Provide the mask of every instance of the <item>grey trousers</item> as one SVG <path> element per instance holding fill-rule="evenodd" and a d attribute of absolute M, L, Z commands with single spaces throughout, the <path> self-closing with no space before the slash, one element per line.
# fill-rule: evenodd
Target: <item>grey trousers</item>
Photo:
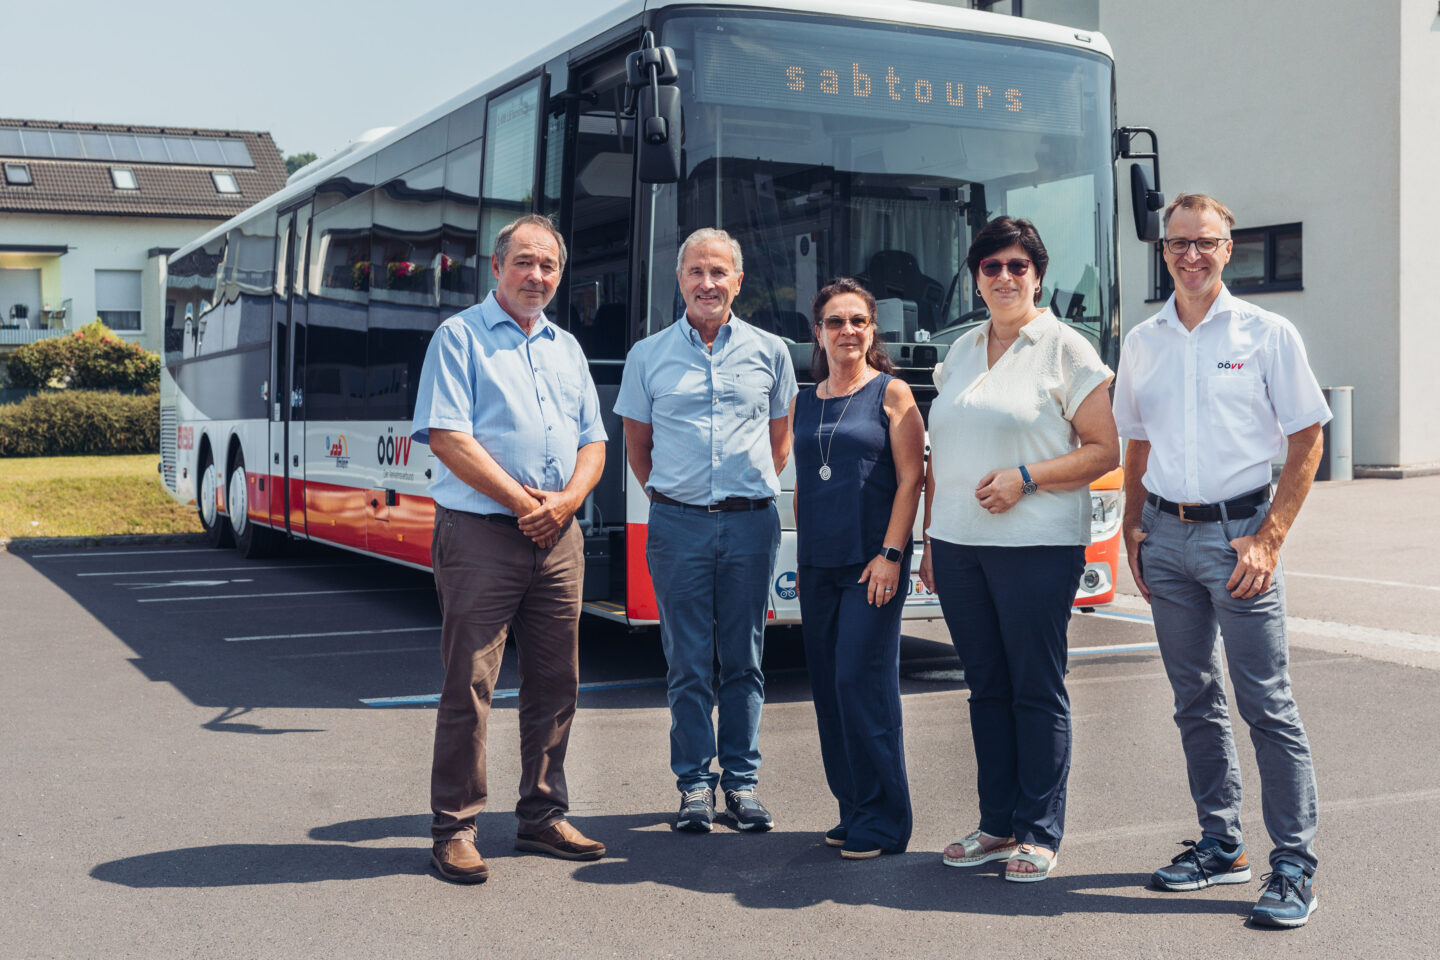
<path fill-rule="evenodd" d="M 1203 835 L 1227 844 L 1241 843 L 1241 777 L 1229 714 L 1216 628 L 1221 634 L 1240 715 L 1249 726 L 1261 779 L 1263 819 L 1272 841 L 1271 866 L 1286 860 L 1313 874 L 1317 863 L 1314 848 L 1318 809 L 1317 790 L 1309 745 L 1291 689 L 1282 569 L 1277 566 L 1272 587 L 1248 601 L 1232 598 L 1225 586 L 1238 557 L 1228 541 L 1257 531 L 1270 505 L 1263 505 L 1252 518 L 1222 522 L 1186 522 L 1146 504 L 1141 523 L 1148 536 L 1139 549 L 1142 575 L 1151 593 L 1151 607 L 1160 651 L 1174 693 L 1175 715 L 1187 763 L 1189 783 Z"/>

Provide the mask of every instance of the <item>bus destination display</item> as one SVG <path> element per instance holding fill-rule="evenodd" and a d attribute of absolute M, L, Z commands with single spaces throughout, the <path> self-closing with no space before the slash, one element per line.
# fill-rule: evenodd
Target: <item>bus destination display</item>
<path fill-rule="evenodd" d="M 876 32 L 863 35 L 856 29 L 747 21 L 757 29 L 744 34 L 740 23 L 696 30 L 696 97 L 703 102 L 737 105 L 768 105 L 780 109 L 966 127 L 1076 135 L 1082 131 L 1085 110 L 1080 63 L 1072 56 L 964 39 Z"/>

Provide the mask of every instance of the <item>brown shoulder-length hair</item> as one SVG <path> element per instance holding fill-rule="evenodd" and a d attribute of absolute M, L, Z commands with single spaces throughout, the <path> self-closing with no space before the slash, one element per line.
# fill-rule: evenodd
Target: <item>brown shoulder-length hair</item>
<path fill-rule="evenodd" d="M 859 296 L 865 303 L 867 312 L 871 319 L 871 327 L 875 332 L 866 359 L 868 365 L 884 373 L 894 375 L 895 369 L 884 342 L 878 335 L 876 298 L 854 278 L 840 277 L 831 280 L 818 292 L 812 302 L 813 348 L 811 370 L 812 379 L 817 383 L 828 377 L 828 361 L 821 343 L 824 311 L 830 300 L 840 295 L 851 294 Z"/>

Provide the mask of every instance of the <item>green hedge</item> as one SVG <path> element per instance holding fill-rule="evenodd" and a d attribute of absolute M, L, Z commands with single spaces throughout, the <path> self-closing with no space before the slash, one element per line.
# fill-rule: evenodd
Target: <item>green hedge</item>
<path fill-rule="evenodd" d="M 106 391 L 69 390 L 42 393 L 15 404 L 0 407 L 0 457 L 23 457 L 90 454 L 151 453 L 159 450 L 159 396 L 154 392 L 138 395 Z"/>
<path fill-rule="evenodd" d="M 42 340 L 21 347 L 6 359 L 6 372 L 11 385 L 20 388 L 62 388 L 140 392 L 158 387 L 160 367 L 159 356 L 119 337 L 98 320 L 66 336 Z"/>

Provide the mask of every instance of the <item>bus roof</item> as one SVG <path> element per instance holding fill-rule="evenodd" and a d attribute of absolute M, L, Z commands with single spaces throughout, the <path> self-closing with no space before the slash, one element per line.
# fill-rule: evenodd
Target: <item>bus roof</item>
<path fill-rule="evenodd" d="M 623 0 L 563 37 L 517 59 L 510 65 L 402 125 L 368 131 L 346 147 L 301 169 L 284 188 L 185 245 L 171 255 L 171 260 L 189 253 L 267 209 L 282 207 L 312 191 L 314 186 L 454 111 L 514 82 L 556 57 L 647 11 L 691 7 L 706 9 L 745 8 L 847 17 L 857 20 L 944 27 L 976 33 L 1057 44 L 1113 58 L 1113 51 L 1103 34 L 1015 16 L 977 11 L 968 6 L 969 0 L 824 0 L 822 8 L 812 0 L 721 0 L 712 4 L 690 0 Z"/>

